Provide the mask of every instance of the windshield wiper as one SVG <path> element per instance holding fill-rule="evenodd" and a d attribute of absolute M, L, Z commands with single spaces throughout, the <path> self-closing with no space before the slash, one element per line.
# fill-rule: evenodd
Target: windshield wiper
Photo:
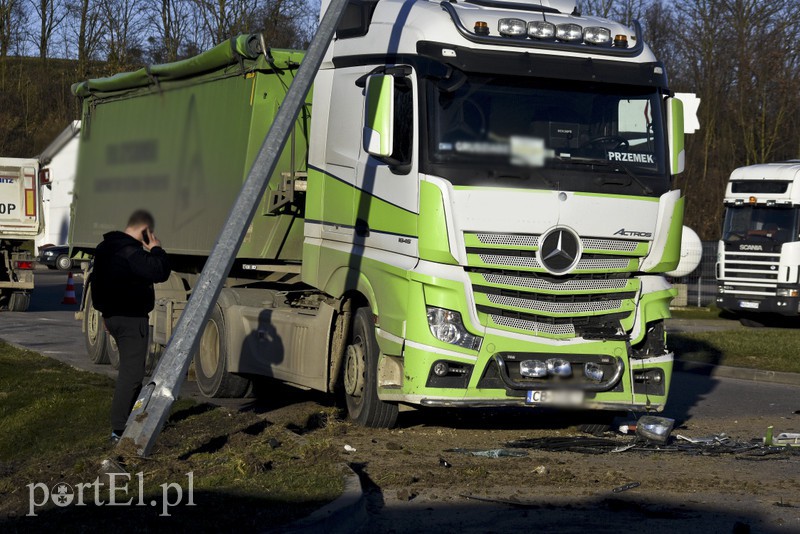
<path fill-rule="evenodd" d="M 555 159 L 567 163 L 572 163 L 590 165 L 596 165 L 606 167 L 612 167 L 616 170 L 620 169 L 624 171 L 636 184 L 640 186 L 644 193 L 648 195 L 653 193 L 653 190 L 640 179 L 630 168 L 620 162 L 607 160 L 599 158 L 575 157 L 570 157 L 556 156 Z"/>

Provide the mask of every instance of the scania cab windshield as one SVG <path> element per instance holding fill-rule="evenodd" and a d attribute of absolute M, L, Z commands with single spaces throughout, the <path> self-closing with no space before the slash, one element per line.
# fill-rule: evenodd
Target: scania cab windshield
<path fill-rule="evenodd" d="M 728 206 L 726 210 L 723 233 L 723 240 L 727 242 L 742 241 L 755 241 L 775 243 L 784 243 L 796 240 L 798 229 L 798 220 L 797 207 L 772 207 L 743 205 L 741 206 Z"/>
<path fill-rule="evenodd" d="M 659 195 L 670 188 L 666 169 L 661 97 L 656 88 L 507 76 L 484 76 L 458 73 L 452 80 L 427 79 L 425 94 L 427 108 L 423 164 L 428 172 L 448 179 L 458 185 L 490 185 L 531 188 L 556 188 L 564 190 Z"/>

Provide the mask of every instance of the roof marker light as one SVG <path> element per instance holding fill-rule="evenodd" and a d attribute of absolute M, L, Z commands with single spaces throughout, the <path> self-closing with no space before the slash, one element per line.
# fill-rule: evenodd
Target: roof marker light
<path fill-rule="evenodd" d="M 487 22 L 483 21 L 476 21 L 474 27 L 474 33 L 478 35 L 489 35 L 490 32 L 489 27 Z"/>
<path fill-rule="evenodd" d="M 628 47 L 628 43 L 627 36 L 623 34 L 617 34 L 614 38 L 614 46 L 617 47 L 626 48 Z"/>

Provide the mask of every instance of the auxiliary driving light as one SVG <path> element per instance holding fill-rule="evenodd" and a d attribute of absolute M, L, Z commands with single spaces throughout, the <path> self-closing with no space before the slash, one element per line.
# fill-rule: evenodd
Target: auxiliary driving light
<path fill-rule="evenodd" d="M 556 34 L 556 26 L 550 22 L 544 21 L 532 21 L 528 23 L 527 30 L 528 34 L 531 38 L 544 40 L 547 39 L 554 39 Z"/>
<path fill-rule="evenodd" d="M 559 358 L 552 358 L 545 361 L 548 373 L 555 376 L 566 377 L 570 376 L 572 373 L 571 363 L 569 361 Z"/>
<path fill-rule="evenodd" d="M 520 374 L 525 377 L 540 378 L 547 376 L 548 372 L 547 366 L 545 362 L 537 360 L 525 360 L 520 363 Z"/>
<path fill-rule="evenodd" d="M 436 376 L 443 377 L 447 375 L 450 371 L 449 366 L 446 362 L 440 361 L 436 362 L 433 368 L 433 372 Z"/>
<path fill-rule="evenodd" d="M 527 31 L 527 24 L 524 20 L 515 18 L 503 18 L 498 21 L 498 31 L 501 35 L 513 37 L 521 37 L 526 35 Z"/>
<path fill-rule="evenodd" d="M 559 24 L 556 29 L 556 39 L 565 42 L 580 42 L 583 38 L 583 34 L 582 27 L 576 24 Z"/>
<path fill-rule="evenodd" d="M 604 372 L 601 366 L 594 362 L 587 362 L 584 366 L 584 375 L 589 379 L 598 382 L 602 380 L 604 376 Z"/>
<path fill-rule="evenodd" d="M 611 33 L 609 29 L 602 27 L 586 27 L 583 31 L 583 37 L 586 43 L 597 45 L 608 44 L 611 42 Z"/>

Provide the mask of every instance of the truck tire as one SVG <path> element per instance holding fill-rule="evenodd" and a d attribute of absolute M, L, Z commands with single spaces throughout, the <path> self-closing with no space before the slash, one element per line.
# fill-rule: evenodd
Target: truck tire
<path fill-rule="evenodd" d="M 214 398 L 240 398 L 246 393 L 250 385 L 250 380 L 228 371 L 228 365 L 229 359 L 223 313 L 218 306 L 214 306 L 208 322 L 202 334 L 198 351 L 194 358 L 196 381 L 201 392 L 204 396 Z"/>
<path fill-rule="evenodd" d="M 343 376 L 345 399 L 349 418 L 359 425 L 376 428 L 391 428 L 395 425 L 399 411 L 398 404 L 381 401 L 377 393 L 377 367 L 379 355 L 379 349 L 375 335 L 375 328 L 370 308 L 359 308 L 354 315 L 350 343 L 346 348 L 342 372 Z"/>
<path fill-rule="evenodd" d="M 15 292 L 10 295 L 8 307 L 9 311 L 20 312 L 24 312 L 28 310 L 30 302 L 30 294 L 23 292 Z"/>
<path fill-rule="evenodd" d="M 83 318 L 83 327 L 87 352 L 91 361 L 97 364 L 105 364 L 109 363 L 106 338 L 109 337 L 105 329 L 100 312 L 93 307 L 92 295 L 90 287 L 87 292 Z"/>
<path fill-rule="evenodd" d="M 59 270 L 65 271 L 69 271 L 73 267 L 72 259 L 66 254 L 62 254 L 57 257 L 56 261 L 56 265 Z"/>
<path fill-rule="evenodd" d="M 120 365 L 120 356 L 118 347 L 116 342 L 114 338 L 106 332 L 106 352 L 108 356 L 109 362 L 113 369 L 118 370 Z"/>

